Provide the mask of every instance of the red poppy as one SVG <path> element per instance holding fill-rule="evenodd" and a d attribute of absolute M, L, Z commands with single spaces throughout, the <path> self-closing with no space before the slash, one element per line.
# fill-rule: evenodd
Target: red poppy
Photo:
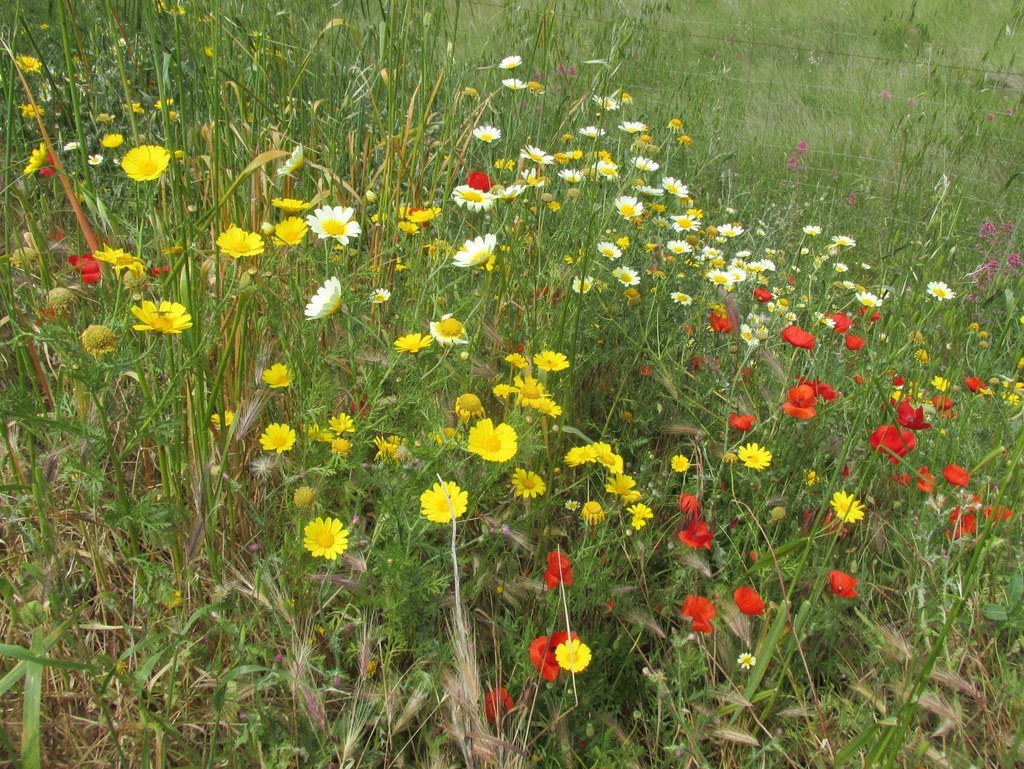
<path fill-rule="evenodd" d="M 847 349 L 852 351 L 856 351 L 862 348 L 866 344 L 866 340 L 864 338 L 851 334 L 846 334 L 844 337 L 844 343 Z"/>
<path fill-rule="evenodd" d="M 950 514 L 949 519 L 952 529 L 948 529 L 945 533 L 947 538 L 953 540 L 958 539 L 965 535 L 970 535 L 975 533 L 977 529 L 977 520 L 974 514 L 969 512 L 963 513 L 960 507 L 955 507 Z"/>
<path fill-rule="evenodd" d="M 688 547 L 696 549 L 706 549 L 711 550 L 713 535 L 703 518 L 695 517 L 686 529 L 681 530 L 678 534 L 679 540 Z"/>
<path fill-rule="evenodd" d="M 1013 511 L 1007 507 L 1002 505 L 998 506 L 988 505 L 984 508 L 983 513 L 986 519 L 993 519 L 997 521 L 1007 520 L 1013 516 Z"/>
<path fill-rule="evenodd" d="M 684 492 L 679 495 L 679 505 L 681 513 L 689 515 L 692 520 L 700 516 L 701 510 L 701 506 L 699 500 L 694 495 Z"/>
<path fill-rule="evenodd" d="M 551 551 L 547 557 L 547 568 L 544 579 L 548 589 L 554 589 L 561 584 L 567 587 L 571 586 L 573 582 L 572 566 L 569 557 L 564 554 L 557 551 Z"/>
<path fill-rule="evenodd" d="M 681 616 L 691 618 L 691 631 L 710 633 L 714 629 L 710 621 L 716 616 L 717 612 L 712 602 L 706 598 L 700 596 L 688 595 L 684 601 L 680 612 Z"/>
<path fill-rule="evenodd" d="M 871 323 L 881 320 L 882 316 L 880 314 L 876 309 L 868 319 Z M 860 312 L 862 316 L 866 315 L 868 307 L 860 306 Z"/>
<path fill-rule="evenodd" d="M 848 598 L 856 597 L 857 593 L 855 588 L 858 583 L 857 579 L 843 572 L 836 570 L 831 570 L 828 575 L 831 589 L 834 594 L 839 597 Z"/>
<path fill-rule="evenodd" d="M 81 255 L 70 255 L 69 262 L 71 266 L 79 271 L 81 279 L 84 284 L 93 284 L 99 282 L 100 278 L 100 262 L 91 254 L 85 254 Z"/>
<path fill-rule="evenodd" d="M 905 382 L 905 378 L 901 375 L 893 375 L 892 384 L 893 386 L 898 388 L 904 386 Z"/>
<path fill-rule="evenodd" d="M 771 301 L 774 297 L 771 291 L 763 287 L 759 287 L 753 290 L 753 297 L 763 303 Z"/>
<path fill-rule="evenodd" d="M 717 310 L 712 310 L 709 315 L 709 322 L 711 329 L 716 332 L 729 333 L 733 331 L 733 324 L 727 313 Z"/>
<path fill-rule="evenodd" d="M 956 464 L 949 464 L 942 471 L 943 477 L 950 483 L 954 485 L 964 487 L 968 485 L 970 481 L 969 473 L 962 467 Z"/>
<path fill-rule="evenodd" d="M 985 382 L 981 379 L 977 377 L 969 377 L 965 379 L 965 384 L 972 392 L 977 393 L 981 388 L 985 386 Z"/>
<path fill-rule="evenodd" d="M 844 334 L 853 326 L 853 321 L 848 317 L 842 313 L 836 313 L 831 316 L 834 324 L 833 329 L 840 334 Z"/>
<path fill-rule="evenodd" d="M 813 418 L 816 414 L 814 406 L 817 397 L 813 388 L 807 384 L 802 384 L 789 390 L 788 399 L 781 407 L 786 414 L 801 420 Z"/>
<path fill-rule="evenodd" d="M 751 587 L 744 586 L 737 589 L 733 595 L 735 603 L 743 614 L 750 615 L 763 615 L 765 606 L 763 601 L 755 589 Z"/>
<path fill-rule="evenodd" d="M 729 416 L 729 426 L 736 430 L 743 431 L 748 431 L 752 429 L 756 422 L 756 418 L 751 415 L 741 415 L 731 412 Z"/>
<path fill-rule="evenodd" d="M 916 439 L 913 431 L 891 425 L 882 425 L 873 432 L 870 437 L 871 446 L 876 450 L 888 454 L 890 463 L 895 464 L 916 446 Z"/>
<path fill-rule="evenodd" d="M 558 676 L 560 670 L 555 654 L 555 649 L 561 644 L 569 640 L 569 636 L 564 630 L 549 636 L 539 636 L 530 644 L 529 653 L 531 662 L 541 676 L 548 681 L 554 681 Z M 573 633 L 571 638 L 576 639 L 578 635 Z"/>
<path fill-rule="evenodd" d="M 466 184 L 471 188 L 483 192 L 489 192 L 492 186 L 492 182 L 487 174 L 482 172 L 471 172 L 468 176 Z"/>
<path fill-rule="evenodd" d="M 816 379 L 812 380 L 805 379 L 801 376 L 797 376 L 798 384 L 812 387 L 817 396 L 828 402 L 832 402 L 836 400 L 838 394 L 831 385 Z"/>
<path fill-rule="evenodd" d="M 930 471 L 928 466 L 921 466 L 918 471 L 917 488 L 924 493 L 931 493 L 934 489 L 935 477 Z"/>
<path fill-rule="evenodd" d="M 783 340 L 798 348 L 809 350 L 813 349 L 815 345 L 815 336 L 795 325 L 791 325 L 782 330 L 781 336 Z"/>
<path fill-rule="evenodd" d="M 489 723 L 495 723 L 499 715 L 506 713 L 514 707 L 514 701 L 509 694 L 504 686 L 497 689 L 492 689 L 487 691 L 484 698 L 485 708 L 485 717 Z"/>
<path fill-rule="evenodd" d="M 909 485 L 911 478 L 910 473 L 892 473 L 892 479 L 897 485 L 905 487 Z"/>
<path fill-rule="evenodd" d="M 904 427 L 911 430 L 918 430 L 931 429 L 931 425 L 925 421 L 923 407 L 914 408 L 908 401 L 904 400 L 897 405 L 896 413 L 898 422 Z"/>
<path fill-rule="evenodd" d="M 943 396 L 934 396 L 932 399 L 932 403 L 937 412 L 947 416 L 956 416 L 951 413 L 954 405 L 951 398 Z"/>

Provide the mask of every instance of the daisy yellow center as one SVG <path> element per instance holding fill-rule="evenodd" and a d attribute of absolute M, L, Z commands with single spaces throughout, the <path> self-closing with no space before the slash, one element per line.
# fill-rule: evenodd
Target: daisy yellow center
<path fill-rule="evenodd" d="M 541 397 L 541 392 L 539 386 L 534 381 L 527 381 L 520 387 L 520 395 L 525 398 L 535 399 Z"/>
<path fill-rule="evenodd" d="M 455 338 L 462 335 L 464 328 L 461 322 L 453 318 L 447 318 L 438 323 L 436 327 L 438 332 L 442 337 L 451 338 Z"/>
<path fill-rule="evenodd" d="M 316 542 L 318 546 L 325 549 L 329 549 L 333 547 L 335 542 L 335 536 L 329 529 L 324 528 L 319 531 L 315 537 Z"/>
<path fill-rule="evenodd" d="M 325 233 L 332 236 L 336 236 L 345 234 L 347 230 L 347 222 L 343 222 L 335 219 L 330 219 L 323 222 L 322 226 Z"/>
<path fill-rule="evenodd" d="M 471 202 L 481 202 L 485 199 L 482 193 L 476 190 L 467 190 L 462 192 L 462 196 L 464 200 Z"/>
<path fill-rule="evenodd" d="M 153 317 L 149 319 L 148 324 L 156 331 L 162 333 L 166 333 L 174 327 L 174 319 L 168 315 L 160 313 L 156 313 Z"/>

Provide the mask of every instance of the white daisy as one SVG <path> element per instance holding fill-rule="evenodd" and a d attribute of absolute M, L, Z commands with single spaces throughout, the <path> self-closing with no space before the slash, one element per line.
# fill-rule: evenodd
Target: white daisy
<path fill-rule="evenodd" d="M 693 216 L 687 215 L 672 216 L 672 225 L 675 230 L 681 232 L 690 232 L 700 230 L 701 222 Z"/>
<path fill-rule="evenodd" d="M 602 97 L 595 94 L 591 99 L 602 109 L 608 111 L 614 111 L 619 109 L 619 102 L 613 97 Z"/>
<path fill-rule="evenodd" d="M 670 296 L 675 303 L 685 306 L 692 304 L 693 298 L 688 294 L 681 292 L 673 292 Z"/>
<path fill-rule="evenodd" d="M 583 180 L 583 174 L 577 169 L 566 168 L 559 171 L 558 175 L 561 179 L 570 184 L 580 184 Z"/>
<path fill-rule="evenodd" d="M 594 278 L 588 275 L 583 278 L 574 278 L 572 285 L 572 290 L 576 293 L 584 294 L 590 291 L 593 285 Z"/>
<path fill-rule="evenodd" d="M 492 193 L 501 200 L 508 201 L 516 199 L 527 189 L 526 185 L 515 183 L 505 187 L 498 187 L 492 188 Z"/>
<path fill-rule="evenodd" d="M 807 235 L 813 237 L 819 235 L 822 231 L 822 227 L 815 225 L 807 225 L 802 228 L 802 231 Z"/>
<path fill-rule="evenodd" d="M 624 285 L 627 286 L 633 286 L 640 283 L 640 276 L 636 271 L 628 267 L 617 267 L 612 271 L 612 275 Z"/>
<path fill-rule="evenodd" d="M 642 216 L 644 212 L 644 205 L 636 197 L 630 196 L 620 196 L 614 200 L 614 204 L 617 211 L 626 219 L 631 219 Z"/>
<path fill-rule="evenodd" d="M 391 296 L 391 292 L 388 290 L 383 288 L 379 288 L 372 291 L 369 298 L 372 304 L 382 304 L 390 300 Z"/>
<path fill-rule="evenodd" d="M 693 252 L 693 247 L 688 242 L 681 240 L 671 240 L 666 243 L 666 249 L 675 254 L 679 255 Z"/>
<path fill-rule="evenodd" d="M 621 249 L 613 243 L 605 241 L 596 244 L 597 251 L 608 259 L 615 260 L 621 257 L 622 253 Z"/>
<path fill-rule="evenodd" d="M 471 267 L 484 264 L 493 256 L 496 248 L 496 236 L 491 233 L 466 241 L 462 247 L 455 255 L 453 259 L 453 265 L 463 267 Z"/>
<path fill-rule="evenodd" d="M 736 237 L 743 234 L 745 231 L 742 226 L 734 224 L 724 224 L 717 227 L 719 235 L 728 238 Z"/>
<path fill-rule="evenodd" d="M 486 143 L 490 143 L 501 139 L 502 133 L 500 129 L 489 125 L 483 125 L 476 127 L 473 131 L 473 136 L 479 140 Z"/>
<path fill-rule="evenodd" d="M 625 121 L 618 126 L 623 131 L 630 134 L 635 134 L 644 132 L 648 130 L 648 126 L 642 122 L 638 121 Z"/>
<path fill-rule="evenodd" d="M 587 138 L 595 139 L 605 135 L 607 133 L 604 129 L 594 126 L 589 126 L 578 129 L 578 133 Z"/>
<path fill-rule="evenodd" d="M 537 163 L 543 165 L 549 165 L 554 163 L 554 157 L 541 149 L 531 145 L 526 145 L 520 152 L 520 157 Z"/>
<path fill-rule="evenodd" d="M 519 66 L 522 62 L 521 56 L 517 55 L 511 55 L 513 56 L 508 56 L 502 59 L 498 66 L 502 69 L 510 70 Z"/>
<path fill-rule="evenodd" d="M 471 187 L 468 185 L 460 185 L 452 191 L 451 198 L 458 206 L 467 208 L 472 211 L 486 211 L 493 207 L 495 200 L 495 196 L 489 192 L 484 192 Z"/>
<path fill-rule="evenodd" d="M 315 210 L 313 214 L 307 216 L 306 221 L 312 231 L 318 235 L 319 239 L 333 238 L 343 245 L 348 245 L 350 239 L 358 237 L 361 233 L 361 228 L 358 222 L 353 220 L 354 208 L 337 206 L 333 207 L 327 206 Z"/>
<path fill-rule="evenodd" d="M 651 159 L 640 156 L 632 158 L 632 162 L 635 168 L 641 171 L 648 172 L 653 172 L 658 170 L 661 166 L 657 162 Z"/>
<path fill-rule="evenodd" d="M 946 283 L 938 281 L 939 282 L 929 282 L 927 285 L 927 293 L 939 301 L 951 300 L 956 297 L 956 293 L 950 289 Z"/>
<path fill-rule="evenodd" d="M 305 317 L 312 319 L 318 319 L 330 316 L 340 309 L 342 300 L 342 289 L 340 281 L 336 276 L 328 279 L 317 291 L 305 307 Z"/>
<path fill-rule="evenodd" d="M 689 198 L 689 191 L 687 186 L 677 179 L 673 177 L 663 177 L 661 184 L 665 191 L 679 198 Z"/>
<path fill-rule="evenodd" d="M 605 179 L 613 179 L 618 177 L 618 165 L 612 161 L 603 159 L 598 161 L 594 168 L 598 176 Z"/>
<path fill-rule="evenodd" d="M 94 154 L 88 156 L 87 160 L 88 164 L 92 166 L 96 166 L 101 165 L 104 161 L 104 156 L 101 154 Z"/>
<path fill-rule="evenodd" d="M 305 161 L 303 146 L 300 144 L 295 147 L 287 160 L 278 168 L 277 172 L 279 176 L 289 176 L 302 167 Z"/>
<path fill-rule="evenodd" d="M 514 91 L 525 89 L 527 86 L 525 82 L 516 78 L 510 78 L 502 80 L 502 85 L 507 88 Z"/>

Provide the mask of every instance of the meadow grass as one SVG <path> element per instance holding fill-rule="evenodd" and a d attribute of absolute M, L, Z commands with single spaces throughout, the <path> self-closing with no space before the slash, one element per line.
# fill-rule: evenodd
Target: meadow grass
<path fill-rule="evenodd" d="M 943 2 L 761 5 L 741 2 L 502 3 L 401 1 L 302 9 L 274 2 L 117 3 L 16 2 L 4 22 L 3 242 L 0 248 L 0 522 L 0 763 L 22 766 L 656 766 L 661 767 L 1012 766 L 1024 763 L 1024 575 L 1019 560 L 1023 381 L 1020 245 L 1023 76 L 1015 52 L 1024 10 Z"/>

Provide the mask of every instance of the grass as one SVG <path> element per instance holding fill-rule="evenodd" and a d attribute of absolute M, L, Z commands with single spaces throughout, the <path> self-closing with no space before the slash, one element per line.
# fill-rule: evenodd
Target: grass
<path fill-rule="evenodd" d="M 123 4 L 17 2 L 0 36 L 5 44 L 0 349 L 0 542 L 0 763 L 24 766 L 692 766 L 697 767 L 1012 766 L 1022 762 L 1021 420 L 1020 194 L 1022 74 L 1014 51 L 1023 11 L 938 2 L 841 4 L 667 3 L 384 3 L 297 10 L 279 3 Z M 349 242 L 288 231 L 279 198 L 335 207 Z M 479 212 L 455 204 L 451 194 L 474 171 L 519 194 Z M 165 148 L 169 165 L 136 182 L 120 162 L 142 144 Z M 450 314 L 456 344 L 400 353 L 396 339 L 432 331 Z M 260 254 L 235 256 L 225 234 L 233 224 L 261 241 Z M 465 268 L 452 262 L 485 235 L 495 236 L 491 258 Z M 656 187 L 665 175 L 681 180 L 689 195 L 636 193 L 635 176 Z M 512 481 L 516 469 L 537 474 L 545 491 L 527 499 Z M 741 612 L 737 587 L 757 590 L 764 614 Z M 338 520 L 348 538 L 313 537 L 316 519 Z M 561 634 L 576 633 L 593 658 L 570 660 Z M 335 313 L 310 319 L 304 309 L 320 289 Z M 121 248 L 124 268 L 80 257 Z M 481 412 L 505 433 L 474 450 L 486 429 Z M 550 166 L 520 156 L 529 144 L 552 156 Z M 848 516 L 836 493 L 850 494 L 865 517 Z M 492 144 L 472 136 L 487 123 L 503 132 Z M 641 215 L 619 213 L 632 194 L 645 204 Z M 618 163 L 618 176 L 599 179 L 598 160 Z M 874 444 L 906 423 L 903 443 Z M 536 84 L 514 92 L 500 83 L 511 76 Z M 544 351 L 564 354 L 568 367 L 544 364 Z M 603 111 L 591 97 L 614 97 L 621 108 Z M 692 207 L 693 231 L 671 224 Z M 305 164 L 281 174 L 301 144 Z M 515 53 L 524 61 L 507 72 L 497 62 Z M 730 415 L 755 417 L 748 433 Z"/>

